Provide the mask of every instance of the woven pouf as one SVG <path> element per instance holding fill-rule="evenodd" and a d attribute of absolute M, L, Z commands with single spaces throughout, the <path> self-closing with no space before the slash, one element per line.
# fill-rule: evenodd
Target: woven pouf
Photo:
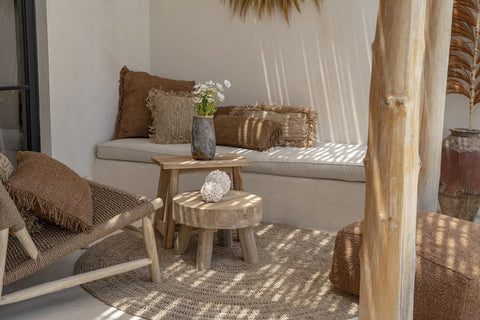
<path fill-rule="evenodd" d="M 418 212 L 417 219 L 416 246 L 417 262 L 415 280 L 414 311 L 414 319 L 459 320 L 465 320 L 480 319 L 480 226 L 472 223 L 447 216 L 433 213 Z M 363 230 L 363 222 L 359 221 L 345 227 L 339 231 L 336 238 L 330 278 L 331 282 L 337 287 L 351 293 L 358 295 L 360 283 L 360 262 L 359 255 L 361 247 Z"/>

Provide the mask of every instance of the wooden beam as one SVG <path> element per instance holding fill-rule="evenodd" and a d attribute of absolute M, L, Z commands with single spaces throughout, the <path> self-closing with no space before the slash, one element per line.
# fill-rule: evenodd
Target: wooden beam
<path fill-rule="evenodd" d="M 445 102 L 446 96 L 446 87 L 450 46 L 453 5 L 453 0 L 427 0 L 427 15 L 425 35 L 425 57 L 423 79 L 422 114 L 422 121 L 420 137 L 420 158 L 422 162 L 422 167 L 420 171 L 418 190 L 418 210 L 437 212 L 441 157 Z"/>
<path fill-rule="evenodd" d="M 365 158 L 366 182 L 366 198 L 363 243 L 360 255 L 361 265 L 360 304 L 360 320 L 390 319 L 408 320 L 413 318 L 413 305 L 415 262 L 415 238 L 418 177 L 420 166 L 418 155 L 422 72 L 424 59 L 424 42 L 426 2 L 419 0 L 380 0 L 375 39 L 372 46 L 373 62 L 370 99 L 368 150 Z"/>

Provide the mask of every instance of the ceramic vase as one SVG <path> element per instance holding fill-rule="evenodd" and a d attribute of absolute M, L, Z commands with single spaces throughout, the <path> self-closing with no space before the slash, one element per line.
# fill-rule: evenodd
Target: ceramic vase
<path fill-rule="evenodd" d="M 480 204 L 480 130 L 458 129 L 450 129 L 451 134 L 443 140 L 442 146 L 441 172 L 439 194 L 439 201 L 442 213 L 451 216 L 470 221 L 475 221 Z"/>
<path fill-rule="evenodd" d="M 214 124 L 214 116 L 206 116 L 194 115 L 193 120 L 192 127 L 192 131 L 191 148 L 192 158 L 196 160 L 210 160 L 214 158 L 216 150 L 216 142 Z"/>

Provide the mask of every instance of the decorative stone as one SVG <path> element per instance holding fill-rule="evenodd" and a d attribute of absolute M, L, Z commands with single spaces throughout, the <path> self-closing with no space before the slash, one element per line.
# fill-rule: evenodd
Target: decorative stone
<path fill-rule="evenodd" d="M 210 160 L 214 158 L 216 150 L 216 142 L 214 124 L 214 120 L 213 116 L 206 116 L 194 115 L 193 120 L 192 127 L 192 131 L 191 148 L 192 158 L 196 160 Z"/>
<path fill-rule="evenodd" d="M 220 183 L 210 182 L 205 182 L 200 191 L 202 198 L 205 202 L 214 203 L 219 202 L 224 195 L 223 188 Z"/>
<path fill-rule="evenodd" d="M 215 170 L 217 171 L 213 171 L 208 174 L 205 180 L 205 182 L 212 182 L 220 184 L 223 190 L 224 195 L 230 190 L 231 186 L 231 182 L 230 178 L 227 173 L 223 172 L 225 171 Z"/>

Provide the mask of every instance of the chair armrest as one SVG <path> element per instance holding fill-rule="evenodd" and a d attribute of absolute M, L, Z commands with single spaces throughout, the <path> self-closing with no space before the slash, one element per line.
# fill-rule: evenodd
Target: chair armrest
<path fill-rule="evenodd" d="M 157 210 L 163 207 L 163 200 L 161 198 L 157 198 L 155 199 L 150 201 L 150 202 L 153 206 L 155 210 Z"/>

